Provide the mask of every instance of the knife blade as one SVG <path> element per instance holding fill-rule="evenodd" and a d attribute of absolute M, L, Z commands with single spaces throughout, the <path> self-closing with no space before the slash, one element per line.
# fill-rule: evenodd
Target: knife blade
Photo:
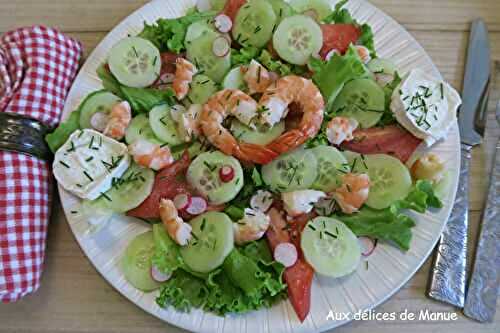
<path fill-rule="evenodd" d="M 480 134 L 476 130 L 474 126 L 476 114 L 482 105 L 482 98 L 487 98 L 486 88 L 487 90 L 490 74 L 490 50 L 487 27 L 483 20 L 477 19 L 472 24 L 467 56 L 467 61 L 462 94 L 463 102 L 458 117 L 461 141 L 461 157 L 459 183 L 455 202 L 449 219 L 445 226 L 438 245 L 431 271 L 431 276 L 427 292 L 428 296 L 437 300 L 445 302 L 461 308 L 464 306 L 465 297 L 468 213 L 469 170 L 472 147 L 481 143 L 482 139 Z"/>
<path fill-rule="evenodd" d="M 486 202 L 482 216 L 480 236 L 478 240 L 476 255 L 466 299 L 464 310 L 464 314 L 471 318 L 481 322 L 491 322 L 495 316 L 500 279 L 500 138 L 498 134 L 495 136 L 496 144 L 493 154 L 493 164 L 491 170 L 491 175 Z M 500 125 L 500 98 L 498 98 L 500 91 L 500 62 L 495 62 L 495 82 L 494 89 L 497 97 L 496 118 Z"/>

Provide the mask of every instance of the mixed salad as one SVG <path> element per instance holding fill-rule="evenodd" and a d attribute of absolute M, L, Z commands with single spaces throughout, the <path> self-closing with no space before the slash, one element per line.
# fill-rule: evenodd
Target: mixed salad
<path fill-rule="evenodd" d="M 124 214 L 146 221 L 152 230 L 137 236 L 123 252 L 122 272 L 130 284 L 147 293 L 158 289 L 157 305 L 186 311 L 194 307 L 222 315 L 266 308 L 288 296 L 301 322 L 309 313 L 313 274 L 337 278 L 351 274 L 375 248 L 377 242 L 385 242 L 407 252 L 415 223 L 405 212 L 439 209 L 447 180 L 444 163 L 436 154 L 424 152 L 437 141 L 443 139 L 454 122 L 460 97 L 451 86 L 418 69 L 401 74 L 391 60 L 377 57 L 371 27 L 356 21 L 340 1 L 333 9 L 326 0 L 202 0 L 183 17 L 146 24 L 138 36 L 127 36 L 112 47 L 105 63 L 97 69 L 104 88 L 87 96 L 70 117 L 46 138 L 55 155 L 52 171 L 61 186 L 83 200 L 77 214 L 84 215 L 93 231 L 103 228 L 113 214 Z"/>

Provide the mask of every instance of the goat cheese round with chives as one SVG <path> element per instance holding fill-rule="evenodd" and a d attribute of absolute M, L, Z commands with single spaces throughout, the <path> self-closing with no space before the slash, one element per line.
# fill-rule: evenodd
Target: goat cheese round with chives
<path fill-rule="evenodd" d="M 53 165 L 53 172 L 56 179 L 63 188 L 81 198 L 92 200 L 96 199 L 103 193 L 111 188 L 113 178 L 120 178 L 128 168 L 130 163 L 130 159 L 126 145 L 104 135 L 99 132 L 89 129 L 75 131 L 66 142 L 55 154 Z"/>
<path fill-rule="evenodd" d="M 445 137 L 453 124 L 456 120 L 457 109 L 461 104 L 461 100 L 460 96 L 455 89 L 445 82 L 434 78 L 421 70 L 416 69 L 411 71 L 394 91 L 391 100 L 391 109 L 395 117 L 399 123 L 416 137 L 422 139 L 428 147 Z"/>

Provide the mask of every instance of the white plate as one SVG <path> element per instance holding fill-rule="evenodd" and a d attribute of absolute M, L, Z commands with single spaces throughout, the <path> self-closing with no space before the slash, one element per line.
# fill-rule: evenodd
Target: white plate
<path fill-rule="evenodd" d="M 354 313 L 358 311 L 372 309 L 395 293 L 410 279 L 432 251 L 449 216 L 455 196 L 458 180 L 458 168 L 460 164 L 458 127 L 455 125 L 447 140 L 432 148 L 443 157 L 453 174 L 452 184 L 442 210 L 424 214 L 412 214 L 417 222 L 410 250 L 404 253 L 391 246 L 379 245 L 371 257 L 368 270 L 363 263 L 353 275 L 341 279 L 315 278 L 312 289 L 312 301 L 310 314 L 303 324 L 299 322 L 289 302 L 284 301 L 271 308 L 243 315 L 234 315 L 223 318 L 198 310 L 182 313 L 170 309 L 160 309 L 155 302 L 156 293 L 145 294 L 137 290 L 126 282 L 119 268 L 119 261 L 127 243 L 136 235 L 150 228 L 138 220 L 121 216 L 116 216 L 106 228 L 94 235 L 87 234 L 87 223 L 77 214 L 72 214 L 71 210 L 78 210 L 79 203 L 77 199 L 59 187 L 62 204 L 72 231 L 84 252 L 103 277 L 126 297 L 143 309 L 164 321 L 191 331 L 204 332 L 226 332 L 230 333 L 245 332 L 303 332 L 322 331 L 342 325 L 347 320 L 327 320 L 329 311 Z M 64 117 L 74 110 L 88 93 L 100 89 L 101 85 L 96 75 L 96 69 L 105 59 L 110 48 L 118 41 L 129 34 L 137 34 L 141 29 L 144 21 L 152 22 L 161 17 L 177 17 L 182 15 L 186 9 L 193 6 L 193 1 L 157 0 L 147 4 L 125 19 L 107 35 L 89 57 L 76 79 L 65 105 Z M 393 59 L 403 73 L 418 67 L 440 78 L 439 73 L 429 57 L 422 48 L 406 30 L 391 18 L 364 0 L 351 0 L 347 7 L 358 20 L 369 23 L 374 31 L 377 50 L 380 56 Z"/>

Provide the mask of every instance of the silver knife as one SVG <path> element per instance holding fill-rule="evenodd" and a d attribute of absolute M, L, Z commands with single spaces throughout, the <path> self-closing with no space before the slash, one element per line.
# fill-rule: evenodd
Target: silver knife
<path fill-rule="evenodd" d="M 497 141 L 493 158 L 493 162 L 489 187 L 485 206 L 482 217 L 480 236 L 478 242 L 474 265 L 465 303 L 464 314 L 472 318 L 481 322 L 491 322 L 495 316 L 497 298 L 500 280 L 500 139 L 497 135 Z M 500 93 L 500 62 L 495 62 L 495 91 L 497 97 Z M 497 99 L 496 118 L 500 125 L 500 100 Z"/>
<path fill-rule="evenodd" d="M 428 289 L 429 297 L 454 305 L 461 308 L 464 306 L 465 295 L 466 275 L 468 215 L 469 169 L 472 147 L 481 143 L 482 139 L 475 129 L 475 117 L 487 89 L 490 75 L 490 51 L 487 28 L 483 20 L 479 19 L 472 23 L 462 97 L 463 101 L 458 117 L 461 140 L 461 158 L 459 184 L 455 203 L 438 245 L 431 271 L 431 277 Z"/>

